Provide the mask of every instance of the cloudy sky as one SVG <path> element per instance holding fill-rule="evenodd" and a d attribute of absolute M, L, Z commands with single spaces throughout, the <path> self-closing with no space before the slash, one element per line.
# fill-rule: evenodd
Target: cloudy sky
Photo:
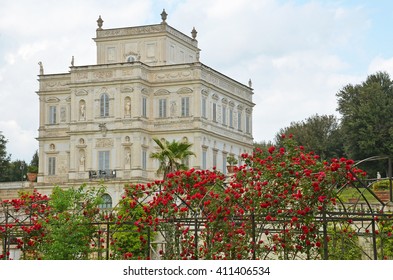
<path fill-rule="evenodd" d="M 39 72 L 38 62 L 42 61 L 46 73 L 65 73 L 69 71 L 71 57 L 75 56 L 75 66 L 96 64 L 96 51 L 94 41 L 97 17 L 101 14 L 105 28 L 111 28 L 161 23 L 160 13 L 164 7 L 168 15 L 167 23 L 189 36 L 194 25 L 198 32 L 197 40 L 201 49 L 201 62 L 245 84 L 251 78 L 253 83 L 255 108 L 253 129 L 255 141 L 272 140 L 279 129 L 288 126 L 291 121 L 300 121 L 315 114 L 336 114 L 336 94 L 343 86 L 364 81 L 368 75 L 380 71 L 387 71 L 393 78 L 393 0 L 328 0 L 230 0 L 121 0 L 117 1 L 97 0 L 70 0 L 66 1 L 34 0 L 0 0 L 0 130 L 8 140 L 7 151 L 14 159 L 30 160 L 38 145 L 35 139 L 38 135 L 38 98 L 36 94 L 38 87 L 37 76 Z"/>

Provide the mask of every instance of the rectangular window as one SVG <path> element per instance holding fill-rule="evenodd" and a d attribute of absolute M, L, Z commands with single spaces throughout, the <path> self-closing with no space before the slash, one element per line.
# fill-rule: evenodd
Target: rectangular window
<path fill-rule="evenodd" d="M 213 151 L 213 167 L 217 167 L 217 151 Z"/>
<path fill-rule="evenodd" d="M 213 103 L 213 121 L 216 122 L 217 120 L 217 107 L 216 103 Z"/>
<path fill-rule="evenodd" d="M 181 160 L 183 166 L 187 169 L 189 168 L 189 157 L 188 156 L 184 158 Z"/>
<path fill-rule="evenodd" d="M 56 158 L 54 157 L 49 157 L 48 166 L 48 175 L 55 175 L 56 173 Z"/>
<path fill-rule="evenodd" d="M 50 106 L 49 109 L 49 124 L 56 124 L 56 106 Z"/>
<path fill-rule="evenodd" d="M 222 109 L 222 121 L 223 125 L 227 125 L 227 117 L 226 110 L 226 106 L 223 106 Z"/>
<path fill-rule="evenodd" d="M 147 99 L 146 97 L 142 97 L 142 115 L 143 117 L 147 117 Z"/>
<path fill-rule="evenodd" d="M 223 157 L 222 162 L 223 163 L 222 166 L 222 171 L 225 176 L 227 172 L 227 153 L 223 153 Z"/>
<path fill-rule="evenodd" d="M 107 94 L 105 93 L 101 96 L 100 101 L 100 116 L 103 117 L 108 117 L 109 115 L 109 98 Z"/>
<path fill-rule="evenodd" d="M 202 153 L 202 168 L 203 170 L 207 169 L 207 150 L 204 149 Z"/>
<path fill-rule="evenodd" d="M 188 117 L 189 115 L 189 97 L 182 97 L 181 102 L 181 116 L 184 117 Z"/>
<path fill-rule="evenodd" d="M 202 98 L 202 117 L 205 118 L 206 118 L 206 98 Z"/>
<path fill-rule="evenodd" d="M 250 133 L 251 132 L 250 129 L 250 116 L 248 115 L 246 115 L 246 133 Z"/>
<path fill-rule="evenodd" d="M 165 118 L 167 115 L 167 111 L 166 107 L 167 109 L 166 103 L 167 105 L 166 99 L 159 99 L 159 117 L 161 118 Z"/>
<path fill-rule="evenodd" d="M 110 153 L 109 151 L 100 151 L 98 152 L 99 158 L 99 164 L 98 166 L 99 170 L 103 170 L 101 171 L 108 170 L 109 168 L 109 163 L 110 157 L 109 159 Z"/>
<path fill-rule="evenodd" d="M 233 127 L 233 110 L 231 107 L 229 110 L 229 126 L 232 127 Z"/>
<path fill-rule="evenodd" d="M 238 130 L 242 130 L 242 113 L 240 112 L 238 112 Z"/>
<path fill-rule="evenodd" d="M 146 150 L 142 150 L 142 169 L 145 170 L 147 169 L 147 152 Z"/>

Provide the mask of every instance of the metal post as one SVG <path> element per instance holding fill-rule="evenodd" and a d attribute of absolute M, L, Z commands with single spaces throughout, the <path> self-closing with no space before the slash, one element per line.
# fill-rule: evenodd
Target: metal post
<path fill-rule="evenodd" d="M 195 227 L 194 231 L 195 239 L 195 257 L 197 261 L 198 259 L 198 219 L 195 213 Z"/>
<path fill-rule="evenodd" d="M 7 242 L 9 242 L 8 239 L 8 213 L 9 209 L 8 208 L 8 203 L 5 210 L 5 232 L 3 244 L 3 257 L 5 261 L 7 258 Z"/>
<path fill-rule="evenodd" d="M 376 229 L 375 224 L 375 220 L 373 214 L 372 217 L 372 231 L 373 247 L 374 259 L 376 260 L 378 259 L 376 239 L 376 235 L 375 231 Z"/>
<path fill-rule="evenodd" d="M 388 160 L 388 170 L 389 184 L 389 188 L 390 202 L 392 202 L 393 204 L 393 198 L 392 181 L 392 164 L 391 157 L 389 157 Z"/>
<path fill-rule="evenodd" d="M 150 232 L 150 227 L 148 227 L 147 230 L 147 239 L 148 237 L 147 243 L 148 247 L 147 245 L 147 259 L 150 260 L 151 258 L 150 250 L 151 242 L 151 235 L 150 237 L 151 230 Z"/>
<path fill-rule="evenodd" d="M 324 243 L 323 241 L 324 247 L 323 258 L 324 260 L 328 260 L 329 256 L 328 255 L 328 237 L 327 228 L 326 211 L 325 206 L 323 206 L 323 233 Z"/>
<path fill-rule="evenodd" d="M 106 231 L 107 229 L 106 244 L 107 244 L 106 247 L 106 260 L 109 260 L 109 244 L 110 240 L 109 239 L 110 233 L 110 229 L 109 220 L 107 220 L 107 226 Z"/>
<path fill-rule="evenodd" d="M 254 211 L 251 216 L 252 220 L 252 238 L 253 246 L 252 244 L 253 250 L 252 259 L 255 260 L 256 260 L 256 231 L 255 218 Z"/>

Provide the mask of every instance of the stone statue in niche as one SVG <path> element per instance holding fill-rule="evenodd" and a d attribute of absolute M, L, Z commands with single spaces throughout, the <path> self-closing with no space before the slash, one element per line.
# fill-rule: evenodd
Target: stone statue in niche
<path fill-rule="evenodd" d="M 125 114 L 126 116 L 130 116 L 131 112 L 131 102 L 128 100 L 127 99 L 125 106 Z"/>
<path fill-rule="evenodd" d="M 80 165 L 83 166 L 85 165 L 85 158 L 83 154 L 82 154 L 80 158 Z"/>
<path fill-rule="evenodd" d="M 80 105 L 80 120 L 85 120 L 86 118 L 86 114 L 85 110 L 86 111 L 85 105 L 86 104 L 82 103 Z"/>
<path fill-rule="evenodd" d="M 177 102 L 173 101 L 172 100 L 170 109 L 171 117 L 174 117 L 176 115 L 177 107 L 176 103 Z"/>
<path fill-rule="evenodd" d="M 131 153 L 129 149 L 126 149 L 125 152 L 125 164 L 124 168 L 126 169 L 130 169 L 131 165 Z"/>
<path fill-rule="evenodd" d="M 85 156 L 83 152 L 80 153 L 79 164 L 79 171 L 84 171 L 85 169 Z"/>

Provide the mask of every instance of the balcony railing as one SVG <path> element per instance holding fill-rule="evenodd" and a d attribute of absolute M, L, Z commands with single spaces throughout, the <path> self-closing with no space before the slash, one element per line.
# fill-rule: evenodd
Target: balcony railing
<path fill-rule="evenodd" d="M 111 179 L 116 178 L 116 170 L 113 170 L 108 169 L 104 170 L 90 170 L 89 173 L 89 178 L 90 180 L 97 179 Z"/>

